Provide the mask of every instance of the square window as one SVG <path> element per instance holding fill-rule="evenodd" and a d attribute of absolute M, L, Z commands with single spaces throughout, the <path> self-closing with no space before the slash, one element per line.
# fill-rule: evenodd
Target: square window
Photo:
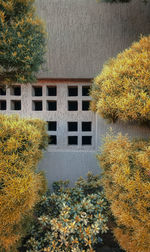
<path fill-rule="evenodd" d="M 92 145 L 92 136 L 82 136 L 82 145 Z"/>
<path fill-rule="evenodd" d="M 35 111 L 42 111 L 42 101 L 32 101 L 32 110 Z"/>
<path fill-rule="evenodd" d="M 57 94 L 57 87 L 55 86 L 47 86 L 47 96 L 56 96 Z"/>
<path fill-rule="evenodd" d="M 32 86 L 32 96 L 42 96 L 42 87 L 40 86 Z"/>
<path fill-rule="evenodd" d="M 89 96 L 90 88 L 90 86 L 82 86 L 82 96 Z"/>
<path fill-rule="evenodd" d="M 1 96 L 6 95 L 6 89 L 2 88 L 0 88 L 0 95 L 3 95 Z"/>
<path fill-rule="evenodd" d="M 14 110 L 21 110 L 21 101 L 19 100 L 13 100 L 15 101 L 11 101 L 11 109 Z"/>
<path fill-rule="evenodd" d="M 78 123 L 76 122 L 68 122 L 68 131 L 77 131 L 78 129 Z"/>
<path fill-rule="evenodd" d="M 71 111 L 77 111 L 78 109 L 78 102 L 76 101 L 68 101 L 68 110 Z"/>
<path fill-rule="evenodd" d="M 10 93 L 10 94 L 16 96 L 20 96 L 21 94 L 21 87 L 19 86 L 13 86 L 12 88 L 11 86 Z"/>
<path fill-rule="evenodd" d="M 78 87 L 76 86 L 69 86 L 68 89 L 68 96 L 78 96 Z"/>
<path fill-rule="evenodd" d="M 82 110 L 84 111 L 88 111 L 89 110 L 90 102 L 91 101 L 82 101 Z"/>
<path fill-rule="evenodd" d="M 91 122 L 82 122 L 82 131 L 91 131 L 91 126 L 92 126 Z"/>
<path fill-rule="evenodd" d="M 50 111 L 56 111 L 57 109 L 57 102 L 55 101 L 47 101 L 47 110 Z"/>
<path fill-rule="evenodd" d="M 76 136 L 68 136 L 68 145 L 77 145 L 78 143 L 78 137 Z"/>
<path fill-rule="evenodd" d="M 48 144 L 51 145 L 56 145 L 57 143 L 57 136 L 55 135 L 50 135 L 48 140 Z"/>
<path fill-rule="evenodd" d="M 6 101 L 5 100 L 1 100 L 0 103 L 0 110 L 6 110 Z"/>
<path fill-rule="evenodd" d="M 56 131 L 57 129 L 57 122 L 55 121 L 49 121 L 47 122 L 48 124 L 48 131 Z"/>

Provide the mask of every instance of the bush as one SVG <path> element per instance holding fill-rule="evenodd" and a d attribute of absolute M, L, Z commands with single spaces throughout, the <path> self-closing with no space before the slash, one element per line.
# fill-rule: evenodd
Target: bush
<path fill-rule="evenodd" d="M 140 41 L 132 44 L 131 48 L 127 49 L 123 52 L 118 54 L 117 59 L 111 59 L 108 63 L 104 65 L 102 72 L 94 80 L 93 87 L 92 85 L 91 95 L 93 99 L 91 103 L 91 109 L 98 112 L 103 118 L 108 119 L 115 121 L 118 119 L 125 121 L 138 121 L 142 123 L 150 121 L 150 79 L 149 75 L 150 71 L 150 36 L 146 37 L 142 37 Z"/>
<path fill-rule="evenodd" d="M 122 248 L 129 252 L 137 251 L 138 252 L 149 252 L 150 246 L 150 232 L 149 219 L 150 183 L 150 141 L 139 140 L 135 140 L 131 141 L 127 137 L 120 135 L 116 136 L 118 137 L 107 136 L 105 143 L 103 147 L 102 152 L 98 157 L 101 167 L 104 171 L 103 176 L 103 183 L 106 196 L 107 200 L 109 201 L 111 210 L 115 218 L 116 223 L 116 227 L 114 229 L 114 234 L 120 244 Z"/>
<path fill-rule="evenodd" d="M 10 116 L 0 115 L 0 224 L 0 250 L 4 249 L 8 252 L 11 247 L 14 252 L 16 243 L 24 233 L 25 226 L 24 225 L 28 215 L 35 204 L 39 200 L 39 196 L 45 191 L 45 179 L 41 173 L 36 173 L 35 170 L 38 162 L 42 156 L 42 150 L 46 145 L 46 137 L 45 123 L 40 120 L 29 120 L 21 119 L 17 116 Z"/>
<path fill-rule="evenodd" d="M 0 0 L 0 85 L 4 86 L 8 85 L 12 85 L 15 83 L 31 83 L 36 81 L 36 74 L 39 70 L 40 66 L 44 61 L 44 56 L 46 49 L 46 37 L 44 25 L 42 21 L 36 16 L 35 12 L 35 8 L 34 4 L 35 0 L 11 0 L 3 1 L 5 0 Z"/>
<path fill-rule="evenodd" d="M 100 185 L 100 180 L 99 176 L 93 176 L 92 174 L 88 174 L 87 181 L 80 177 L 75 186 L 76 187 L 70 188 L 67 187 L 68 183 L 66 182 L 60 181 L 53 184 L 54 192 L 47 196 L 43 196 L 42 200 L 37 206 L 35 212 L 35 222 L 32 228 L 31 235 L 26 244 L 26 251 L 32 252 L 39 251 L 63 251 L 67 252 L 76 251 L 94 251 L 94 247 L 97 243 L 102 241 L 100 237 L 99 238 L 100 233 L 107 232 L 107 224 L 106 226 L 107 219 L 105 213 L 107 209 L 107 203 L 104 197 L 103 192 Z"/>

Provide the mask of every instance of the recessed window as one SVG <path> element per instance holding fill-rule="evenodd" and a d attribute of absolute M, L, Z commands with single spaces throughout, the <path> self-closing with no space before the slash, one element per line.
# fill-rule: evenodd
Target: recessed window
<path fill-rule="evenodd" d="M 50 111 L 56 111 L 57 109 L 57 102 L 55 101 L 47 101 L 47 110 Z"/>
<path fill-rule="evenodd" d="M 82 86 L 82 96 L 89 96 L 90 88 L 90 86 Z"/>
<path fill-rule="evenodd" d="M 32 89 L 32 96 L 42 96 L 42 87 L 40 86 L 33 86 Z"/>
<path fill-rule="evenodd" d="M 89 110 L 90 102 L 91 101 L 82 101 L 82 110 L 84 111 L 88 111 Z"/>
<path fill-rule="evenodd" d="M 68 89 L 68 96 L 78 96 L 78 87 L 76 86 L 69 86 Z"/>
<path fill-rule="evenodd" d="M 13 86 L 12 88 L 11 86 L 10 93 L 10 94 L 16 96 L 20 96 L 21 94 L 21 87 L 19 86 Z"/>
<path fill-rule="evenodd" d="M 78 137 L 76 136 L 68 136 L 68 145 L 77 145 L 78 143 Z"/>
<path fill-rule="evenodd" d="M 0 103 L 0 110 L 6 110 L 6 101 L 5 100 L 1 100 Z"/>
<path fill-rule="evenodd" d="M 82 145 L 91 145 L 92 143 L 92 136 L 82 136 Z"/>
<path fill-rule="evenodd" d="M 78 131 L 78 123 L 76 122 L 68 122 L 68 131 Z"/>
<path fill-rule="evenodd" d="M 57 94 L 57 87 L 55 86 L 47 86 L 47 96 L 56 96 Z"/>
<path fill-rule="evenodd" d="M 91 122 L 82 122 L 82 131 L 91 131 Z"/>
<path fill-rule="evenodd" d="M 0 88 L 0 95 L 3 95 L 1 96 L 6 95 L 6 89 L 2 88 Z"/>
<path fill-rule="evenodd" d="M 21 110 L 21 101 L 19 100 L 13 100 L 15 101 L 11 101 L 11 109 L 14 110 Z"/>
<path fill-rule="evenodd" d="M 48 144 L 51 145 L 56 145 L 57 143 L 57 136 L 55 135 L 50 135 L 48 140 Z"/>
<path fill-rule="evenodd" d="M 71 111 L 77 111 L 78 109 L 78 102 L 76 101 L 68 101 L 68 110 Z"/>
<path fill-rule="evenodd" d="M 35 111 L 42 111 L 42 101 L 32 101 L 32 110 Z"/>
<path fill-rule="evenodd" d="M 56 131 L 57 129 L 57 122 L 55 121 L 49 121 L 47 122 L 48 124 L 48 131 Z"/>

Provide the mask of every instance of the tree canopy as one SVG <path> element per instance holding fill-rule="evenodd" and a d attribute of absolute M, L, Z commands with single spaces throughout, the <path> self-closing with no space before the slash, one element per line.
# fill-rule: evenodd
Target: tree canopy
<path fill-rule="evenodd" d="M 35 14 L 34 5 L 33 7 L 34 0 L 0 0 L 0 84 L 25 83 L 35 82 L 36 78 L 35 74 L 39 69 L 39 67 L 44 61 L 45 45 L 46 35 L 44 26 L 42 22 Z"/>
<path fill-rule="evenodd" d="M 39 199 L 41 194 L 45 191 L 45 180 L 42 174 L 36 171 L 37 165 L 42 156 L 42 150 L 46 148 L 47 144 L 47 137 L 45 124 L 46 123 L 38 119 L 22 119 L 17 116 L 0 115 L 0 224 L 0 251 L 8 251 L 12 247 L 14 248 L 10 251 L 16 251 L 15 248 L 16 242 L 25 234 L 27 217 L 31 214 L 30 212 Z"/>
<path fill-rule="evenodd" d="M 115 220 L 113 224 L 113 232 L 121 247 L 127 252 L 131 252 L 135 251 L 140 252 L 149 252 L 150 244 L 149 210 L 150 192 L 150 181 L 149 177 L 150 173 L 150 141 L 142 140 L 130 140 L 127 136 L 117 135 L 118 136 L 107 135 L 103 146 L 101 155 L 97 155 L 103 172 L 103 178 L 102 180 L 106 197 L 110 204 L 110 208 Z"/>
<path fill-rule="evenodd" d="M 117 57 L 112 59 L 106 64 L 104 66 L 101 74 L 97 76 L 94 80 L 93 86 L 91 92 L 92 99 L 91 106 L 92 110 L 98 112 L 103 118 L 108 119 L 115 121 L 118 119 L 125 121 L 133 121 L 145 122 L 150 121 L 150 36 L 142 37 L 139 42 L 133 43 L 132 46 L 121 53 L 119 53 Z"/>

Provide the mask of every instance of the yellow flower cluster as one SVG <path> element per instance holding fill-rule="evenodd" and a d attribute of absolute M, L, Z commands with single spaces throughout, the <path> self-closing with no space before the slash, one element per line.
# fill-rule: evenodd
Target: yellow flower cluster
<path fill-rule="evenodd" d="M 150 205 L 150 141 L 138 140 L 130 141 L 127 136 L 126 138 L 120 134 L 116 137 L 108 136 L 107 135 L 105 143 L 103 147 L 102 152 L 98 157 L 102 168 L 104 170 L 103 177 L 103 183 L 106 195 L 106 197 L 110 203 L 111 209 L 116 221 L 117 227 L 113 229 L 115 236 L 123 249 L 128 252 L 150 252 L 150 213 L 149 209 Z"/>
<path fill-rule="evenodd" d="M 119 54 L 115 59 L 111 59 L 108 63 L 104 65 L 102 72 L 94 80 L 93 87 L 92 85 L 91 95 L 93 99 L 91 103 L 91 109 L 99 113 L 103 117 L 114 121 L 118 119 L 125 121 L 129 121 L 133 120 L 143 122 L 150 120 L 150 36 L 146 37 L 142 37 L 140 41 L 132 44 L 130 48 Z"/>
<path fill-rule="evenodd" d="M 20 238 L 24 233 L 21 227 L 21 222 L 24 216 L 28 214 L 39 198 L 39 194 L 44 190 L 44 177 L 39 173 L 35 173 L 36 166 L 39 160 L 42 156 L 42 149 L 45 145 L 46 137 L 45 123 L 39 120 L 32 120 L 20 119 L 16 116 L 10 116 L 0 115 L 0 247 L 6 249 L 8 252 L 11 245 L 12 247 Z"/>

